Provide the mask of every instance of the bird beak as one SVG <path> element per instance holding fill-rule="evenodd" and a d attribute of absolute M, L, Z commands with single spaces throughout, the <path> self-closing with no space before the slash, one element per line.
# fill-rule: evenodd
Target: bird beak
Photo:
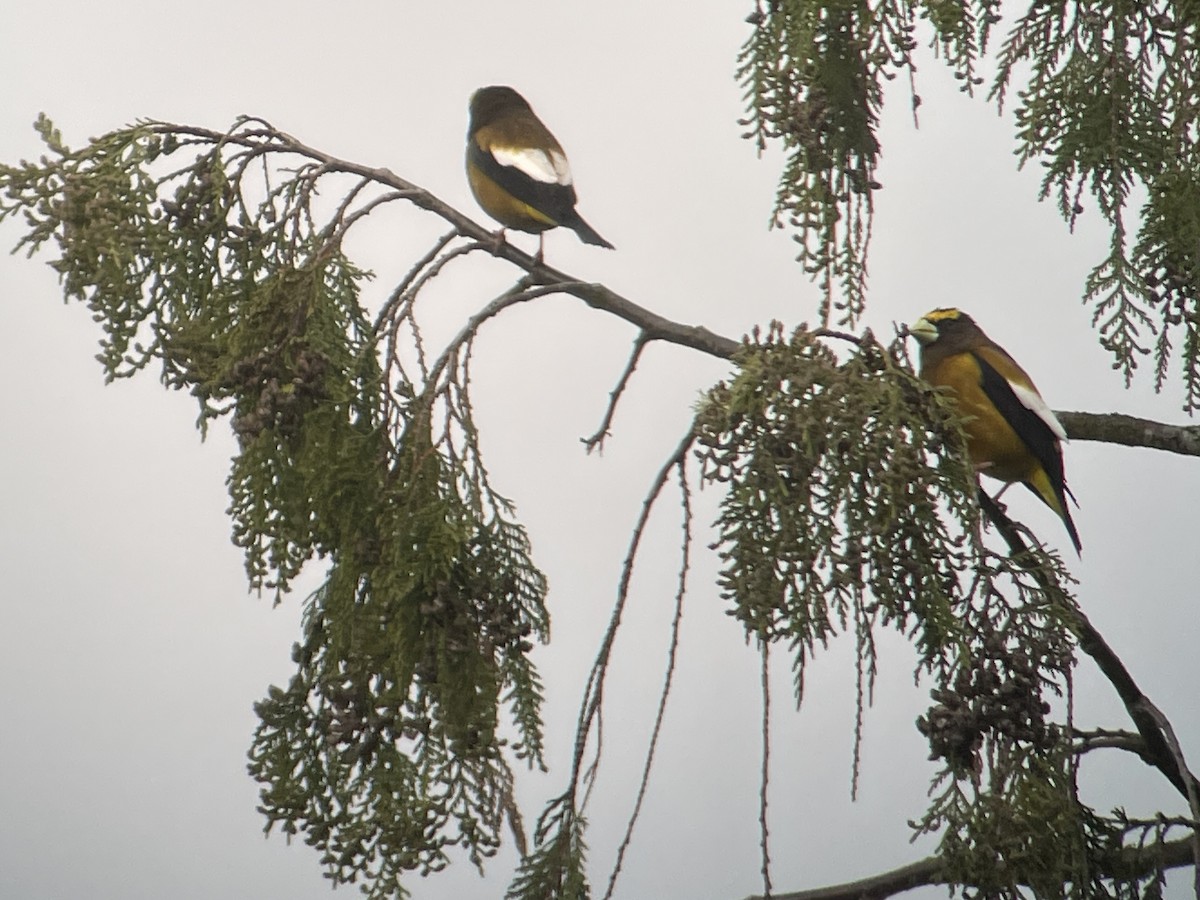
<path fill-rule="evenodd" d="M 904 331 L 905 334 L 914 338 L 921 344 L 926 345 L 936 341 L 939 335 L 937 327 L 925 318 L 920 318 L 911 325 L 905 326 Z"/>

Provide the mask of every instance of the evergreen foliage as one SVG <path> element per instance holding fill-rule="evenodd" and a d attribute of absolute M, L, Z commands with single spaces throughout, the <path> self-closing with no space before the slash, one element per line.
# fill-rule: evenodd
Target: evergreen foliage
<path fill-rule="evenodd" d="M 785 155 L 773 222 L 795 228 L 800 262 L 825 291 L 824 322 L 854 323 L 865 303 L 868 251 L 882 145 L 877 131 L 887 83 L 905 73 L 910 78 L 914 116 L 919 105 L 913 53 L 924 40 L 947 62 L 963 91 L 974 96 L 990 74 L 987 96 L 1002 110 L 1013 96 L 1019 164 L 1036 163 L 1043 171 L 1040 198 L 1053 198 L 1061 215 L 1073 228 L 1090 198 L 1110 232 L 1110 253 L 1093 268 L 1082 287 L 1102 343 L 1128 381 L 1144 357 L 1151 356 L 1159 389 L 1168 381 L 1172 359 L 1178 359 L 1188 413 L 1200 408 L 1200 133 L 1199 3 L 1170 1 L 1032 2 L 1014 18 L 998 48 L 988 44 L 1003 29 L 1005 8 L 996 0 L 835 0 L 762 0 L 748 19 L 754 30 L 742 48 L 737 73 L 746 93 L 748 133 L 760 150 L 777 143 Z"/>
<path fill-rule="evenodd" d="M 744 346 L 736 377 L 713 388 L 702 406 L 697 425 L 704 478 L 726 486 L 717 526 L 722 561 L 721 590 L 750 634 L 762 640 L 788 639 L 795 653 L 799 696 L 805 658 L 840 630 L 851 629 L 867 642 L 865 659 L 874 664 L 868 638 L 876 622 L 888 623 L 915 637 L 924 663 L 930 665 L 960 637 L 952 604 L 958 599 L 957 573 L 968 567 L 978 549 L 979 510 L 974 501 L 974 475 L 966 461 L 953 413 L 934 391 L 913 376 L 898 346 L 885 350 L 869 337 L 842 363 L 828 345 L 803 328 L 787 339 L 777 324 Z"/>
<path fill-rule="evenodd" d="M 418 376 L 410 379 L 399 345 L 418 289 L 405 285 L 374 324 L 366 316 L 359 289 L 366 276 L 341 251 L 342 237 L 357 218 L 348 201 L 322 224 L 314 202 L 317 180 L 331 173 L 311 163 L 292 170 L 261 163 L 272 151 L 269 128 L 246 120 L 225 136 L 143 125 L 105 135 L 78 153 L 66 147 L 48 119 L 37 124 L 50 153 L 38 163 L 0 169 L 4 216 L 23 213 L 29 231 L 20 244 L 33 252 L 52 241 L 65 296 L 85 302 L 105 331 L 99 358 L 109 378 L 126 377 L 158 361 L 163 383 L 197 397 L 200 427 L 228 415 L 239 444 L 228 481 L 234 542 L 244 550 L 250 584 L 282 598 L 310 559 L 327 559 L 328 575 L 307 603 L 304 638 L 293 651 L 298 670 L 286 689 L 273 688 L 257 708 L 261 721 L 250 755 L 267 822 L 316 846 L 332 879 L 363 882 L 370 897 L 403 895 L 402 874 L 442 868 L 448 847 L 461 846 L 478 866 L 499 847 L 504 820 L 513 813 L 511 763 L 542 766 L 541 682 L 528 654 L 548 633 L 544 578 L 530 560 L 528 540 L 509 503 L 490 487 L 479 458 L 465 371 L 470 349 L 456 346 L 432 367 L 416 352 Z M 194 157 L 175 170 L 163 165 L 187 149 Z"/>
<path fill-rule="evenodd" d="M 540 817 L 534 833 L 535 850 L 524 858 L 505 900 L 541 900 L 545 898 L 562 898 L 566 900 L 586 900 L 592 895 L 585 871 L 586 855 L 586 844 L 584 840 L 586 821 L 576 807 L 573 786 L 570 791 L 552 800 Z"/>
<path fill-rule="evenodd" d="M 995 553 L 982 544 L 974 474 L 966 463 L 959 423 L 946 398 L 914 377 L 899 344 L 883 349 L 868 334 L 843 361 L 815 334 L 801 327 L 788 338 L 778 324 L 744 344 L 736 377 L 712 389 L 698 414 L 698 442 L 705 477 L 725 487 L 718 527 L 722 591 L 749 634 L 762 643 L 785 642 L 792 654 L 799 701 L 806 661 L 841 632 L 855 636 L 859 684 L 858 735 L 876 674 L 875 630 L 892 626 L 915 642 L 919 671 L 934 678 L 933 708 L 917 723 L 942 767 L 934 780 L 934 804 L 916 828 L 942 835 L 939 853 L 954 883 L 973 886 L 981 896 L 1018 896 L 1023 884 L 1042 897 L 1056 897 L 1086 876 L 1088 854 L 1099 856 L 1114 836 L 1113 823 L 1088 811 L 1076 795 L 1068 725 L 1053 724 L 1047 696 L 1067 692 L 1074 660 L 1073 600 L 1064 588 L 1068 577 L 1057 559 L 1036 548 L 1014 557 Z"/>

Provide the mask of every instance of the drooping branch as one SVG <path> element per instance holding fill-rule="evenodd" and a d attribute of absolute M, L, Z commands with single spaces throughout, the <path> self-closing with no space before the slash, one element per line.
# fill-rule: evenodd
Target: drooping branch
<path fill-rule="evenodd" d="M 1197 792 L 1196 777 L 1182 765 L 1170 746 L 1159 721 L 1161 714 L 1141 690 L 1121 660 L 1080 609 L 1064 604 L 1061 610 L 1077 638 L 1080 649 L 1090 657 L 1118 693 L 1144 744 L 1143 759 L 1159 770 L 1186 799 Z M 986 492 L 980 489 L 979 497 L 982 510 L 1008 544 L 1014 558 L 1027 557 L 1028 548 L 1016 525 Z"/>
<path fill-rule="evenodd" d="M 572 771 L 572 792 L 585 771 L 583 762 L 592 723 L 599 714 L 603 701 L 603 691 L 608 663 L 621 619 L 630 595 L 630 585 L 642 538 L 651 514 L 672 472 L 682 469 L 697 436 L 694 425 L 687 432 L 659 471 L 644 499 L 641 510 L 633 531 L 627 555 L 623 564 L 616 602 L 585 688 L 585 700 L 581 707 L 577 729 Z M 596 767 L 594 762 L 590 769 L 594 773 Z"/>
<path fill-rule="evenodd" d="M 1081 646 L 1117 690 L 1138 732 L 1080 732 L 1077 753 L 1106 746 L 1131 751 L 1165 775 L 1194 810 L 1200 784 L 1184 763 L 1177 744 L 1173 745 L 1169 722 L 1140 689 L 1122 661 L 1081 611 L 1065 603 L 1062 610 Z M 946 874 L 944 861 L 935 856 L 853 882 L 813 889 L 771 894 L 772 900 L 871 900 L 893 896 L 919 887 L 959 883 L 959 876 Z M 1099 861 L 1099 876 L 1127 879 L 1149 874 L 1157 868 L 1164 870 L 1197 864 L 1197 831 L 1185 837 L 1153 846 L 1128 846 Z M 978 495 L 982 511 L 1008 545 L 1013 557 L 1020 560 L 1029 550 L 1020 528 L 982 488 Z M 746 900 L 764 900 L 757 894 Z"/>
<path fill-rule="evenodd" d="M 687 480 L 686 459 L 684 455 L 675 468 L 678 477 L 683 515 L 681 557 L 664 680 L 660 693 L 658 706 L 635 800 L 602 900 L 609 900 L 613 895 L 618 877 L 648 790 L 653 764 L 663 727 L 676 669 L 676 658 L 679 650 L 684 601 L 687 591 L 693 540 L 693 516 L 691 490 Z"/>
<path fill-rule="evenodd" d="M 623 614 L 630 597 L 630 584 L 642 539 L 652 513 L 672 473 L 678 472 L 683 496 L 685 557 L 681 565 L 677 605 L 682 603 L 689 563 L 691 508 L 686 475 L 686 460 L 696 440 L 696 427 L 692 425 L 659 471 L 643 502 L 624 561 L 616 601 L 584 689 L 577 725 L 569 785 L 564 793 L 550 801 L 539 819 L 535 832 L 536 848 L 522 861 L 508 898 L 540 898 L 583 895 L 584 891 L 581 825 L 601 759 L 604 688 L 611 654 Z M 674 653 L 672 649 L 657 722 L 661 722 L 674 665 Z M 657 741 L 657 723 L 643 771 L 648 777 Z M 610 891 L 622 866 L 623 843 L 611 876 Z M 640 814 L 637 805 L 629 821 L 627 838 Z M 585 761 L 590 746 L 592 755 L 589 763 Z M 578 795 L 582 785 L 586 785 L 581 800 Z M 676 646 L 677 633 L 672 639 L 672 648 Z"/>

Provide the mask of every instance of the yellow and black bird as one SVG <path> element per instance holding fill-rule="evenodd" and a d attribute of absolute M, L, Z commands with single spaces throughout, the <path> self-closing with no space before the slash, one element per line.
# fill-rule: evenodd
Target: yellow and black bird
<path fill-rule="evenodd" d="M 538 261 L 542 258 L 544 232 L 559 225 L 572 229 L 583 242 L 612 249 L 613 245 L 600 236 L 576 211 L 576 195 L 568 162 L 562 147 L 518 92 L 507 86 L 488 86 L 475 91 L 470 101 L 470 119 L 467 138 L 466 168 L 471 189 L 480 206 L 502 225 L 539 236 Z"/>
<path fill-rule="evenodd" d="M 970 316 L 954 308 L 933 309 L 906 329 L 920 344 L 920 377 L 932 385 L 950 388 L 962 413 L 969 457 L 979 471 L 1007 483 L 1022 482 L 1061 518 L 1078 553 L 1082 544 L 1067 505 L 1067 497 L 1074 499 L 1065 482 L 1061 442 L 1066 440 L 1065 430 L 1040 395 L 1029 376 L 1006 351 L 989 338 Z"/>

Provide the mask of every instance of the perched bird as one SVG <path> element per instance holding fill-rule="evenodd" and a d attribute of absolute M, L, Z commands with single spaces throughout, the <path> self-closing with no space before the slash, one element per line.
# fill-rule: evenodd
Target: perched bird
<path fill-rule="evenodd" d="M 1074 499 L 1065 482 L 1061 442 L 1066 440 L 1065 430 L 1040 395 L 1029 376 L 1006 351 L 990 339 L 968 315 L 954 308 L 932 310 L 906 329 L 920 344 L 920 377 L 933 385 L 951 388 L 965 420 L 964 427 L 969 457 L 979 471 L 1007 483 L 1022 482 L 1061 518 L 1078 553 L 1082 544 L 1067 505 L 1067 497 Z"/>
<path fill-rule="evenodd" d="M 539 236 L 538 261 L 542 258 L 544 232 L 559 225 L 572 229 L 583 242 L 613 249 L 612 245 L 585 222 L 575 209 L 576 195 L 568 162 L 560 144 L 534 113 L 526 100 L 509 86 L 491 86 L 478 89 L 471 98 L 467 141 L 466 168 L 471 189 L 479 205 L 502 225 Z"/>

